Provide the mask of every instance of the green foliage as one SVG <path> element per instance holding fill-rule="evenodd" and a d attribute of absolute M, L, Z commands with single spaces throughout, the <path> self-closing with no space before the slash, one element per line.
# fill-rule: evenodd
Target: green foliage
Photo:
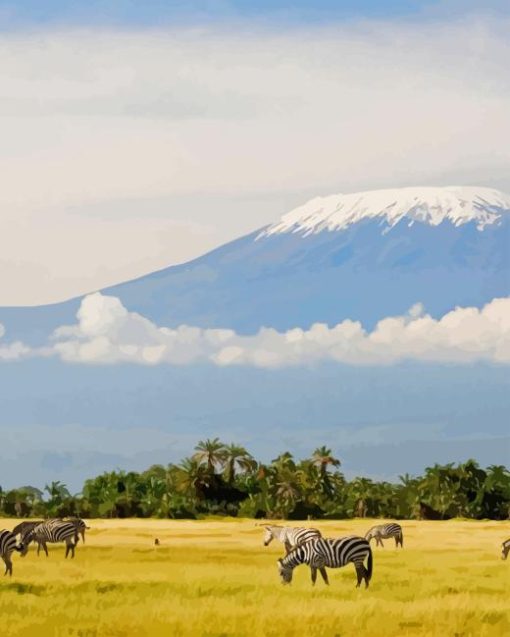
<path fill-rule="evenodd" d="M 177 465 L 154 465 L 142 472 L 111 471 L 86 480 L 81 493 L 72 497 L 65 484 L 57 480 L 45 485 L 44 492 L 30 485 L 5 492 L 0 486 L 0 514 L 22 517 L 43 517 L 70 516 L 117 518 L 131 517 L 196 518 L 208 514 L 280 519 L 378 517 L 448 519 L 452 517 L 506 519 L 510 516 L 510 473 L 505 466 L 493 465 L 483 470 L 473 459 L 460 464 L 435 465 L 427 468 L 422 476 L 400 476 L 398 483 L 378 482 L 360 476 L 347 482 L 339 469 L 341 463 L 327 446 L 318 447 L 309 458 L 297 461 L 290 452 L 283 452 L 268 464 L 258 463 L 243 446 L 224 443 L 215 438 L 198 442 L 192 456 L 184 459 Z"/>

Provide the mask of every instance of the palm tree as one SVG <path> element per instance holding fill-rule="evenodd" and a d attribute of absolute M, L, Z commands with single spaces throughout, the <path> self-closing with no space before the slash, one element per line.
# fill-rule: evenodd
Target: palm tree
<path fill-rule="evenodd" d="M 202 464 L 194 456 L 191 458 L 185 458 L 177 468 L 176 475 L 176 484 L 178 491 L 190 496 L 195 499 L 203 499 L 204 495 L 204 489 L 208 488 L 211 484 L 211 479 L 212 475 L 207 468 Z"/>
<path fill-rule="evenodd" d="M 317 485 L 320 492 L 330 497 L 333 492 L 333 487 L 327 470 L 329 466 L 339 467 L 341 463 L 340 460 L 334 457 L 331 450 L 325 446 L 323 446 L 316 449 L 313 453 L 311 459 L 311 464 L 318 469 L 318 476 Z"/>
<path fill-rule="evenodd" d="M 327 470 L 328 466 L 332 466 L 337 467 L 341 465 L 340 459 L 335 458 L 332 454 L 332 450 L 325 446 L 321 446 L 314 451 L 311 459 L 313 464 L 319 468 L 321 475 L 325 475 Z"/>
<path fill-rule="evenodd" d="M 349 490 L 353 499 L 353 516 L 362 518 L 366 517 L 369 511 L 368 508 L 368 501 L 372 493 L 374 484 L 370 479 L 359 477 L 353 480 L 349 485 Z"/>
<path fill-rule="evenodd" d="M 193 459 L 200 464 L 206 464 L 210 473 L 213 474 L 216 466 L 223 466 L 225 459 L 225 445 L 217 437 L 212 440 L 208 439 L 204 441 L 199 441 L 195 448 L 195 454 L 193 455 Z"/>
<path fill-rule="evenodd" d="M 223 461 L 225 465 L 225 479 L 230 484 L 234 483 L 236 468 L 244 472 L 252 470 L 256 467 L 256 462 L 249 452 L 244 447 L 233 444 L 224 447 L 224 452 Z"/>

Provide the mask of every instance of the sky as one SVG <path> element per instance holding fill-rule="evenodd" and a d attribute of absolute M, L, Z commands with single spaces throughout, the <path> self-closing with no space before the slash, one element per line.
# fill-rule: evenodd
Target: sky
<path fill-rule="evenodd" d="M 216 246 L 272 222 L 297 205 L 316 195 L 410 185 L 483 185 L 510 191 L 510 97 L 508 25 L 509 13 L 506 2 L 261 2 L 121 2 L 0 2 L 0 175 L 0 305 L 30 305 L 59 301 L 197 257 Z"/>
<path fill-rule="evenodd" d="M 508 463 L 509 299 L 493 299 L 483 307 L 454 308 L 443 316 L 431 318 L 419 303 L 402 316 L 387 316 L 368 332 L 352 321 L 278 333 L 268 328 L 248 338 L 222 329 L 168 328 L 131 311 L 117 298 L 93 291 L 196 257 L 217 246 L 270 223 L 314 196 L 390 187 L 468 185 L 493 187 L 510 193 L 510 10 L 507 0 L 386 1 L 220 0 L 215 2 L 0 0 L 0 305 L 37 305 L 86 294 L 72 324 L 62 326 L 40 347 L 13 342 L 0 324 L 0 482 L 3 488 L 60 479 L 77 492 L 85 478 L 113 468 L 140 469 L 188 456 L 198 440 L 210 436 L 243 444 L 266 462 L 287 448 L 301 458 L 324 442 L 341 457 L 347 477 L 359 474 L 396 480 L 399 473 L 420 471 L 428 464 L 477 458 L 481 464 Z"/>

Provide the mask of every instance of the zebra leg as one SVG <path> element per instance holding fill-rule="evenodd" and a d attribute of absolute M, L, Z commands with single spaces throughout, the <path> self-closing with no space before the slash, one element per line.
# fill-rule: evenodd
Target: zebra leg
<path fill-rule="evenodd" d="M 317 568 L 315 567 L 311 567 L 311 578 L 312 584 L 314 587 L 316 582 L 317 576 Z"/>
<path fill-rule="evenodd" d="M 376 536 L 376 545 L 381 545 L 379 546 L 384 547 L 384 545 L 380 536 Z"/>
<path fill-rule="evenodd" d="M 325 567 L 320 567 L 319 571 L 320 571 L 322 577 L 326 585 L 329 585 L 329 582 L 326 569 Z"/>
<path fill-rule="evenodd" d="M 356 588 L 360 588 L 361 582 L 364 577 L 363 569 L 363 565 L 355 562 L 355 566 L 357 578 L 357 583 Z"/>
<path fill-rule="evenodd" d="M 7 575 L 12 576 L 12 562 L 9 555 L 4 555 L 6 556 L 2 556 L 3 560 L 5 563 L 6 567 L 4 575 L 5 576 Z"/>
<path fill-rule="evenodd" d="M 66 552 L 65 556 L 67 559 L 69 552 L 71 552 L 71 558 L 72 560 L 75 556 L 75 544 L 73 544 L 72 540 L 68 539 L 66 542 Z"/>
<path fill-rule="evenodd" d="M 45 552 L 47 558 L 49 555 L 47 545 L 45 541 L 43 541 L 42 544 L 42 546 Z"/>
<path fill-rule="evenodd" d="M 287 556 L 292 547 L 291 546 L 286 540 L 284 543 L 284 545 L 286 553 Z"/>

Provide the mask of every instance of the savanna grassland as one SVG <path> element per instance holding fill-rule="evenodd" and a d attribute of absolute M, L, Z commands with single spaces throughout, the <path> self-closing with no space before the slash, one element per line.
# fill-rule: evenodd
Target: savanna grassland
<path fill-rule="evenodd" d="M 0 580 L 1 634 L 10 637 L 53 636 L 57 637 L 192 636 L 342 636 L 422 636 L 480 637 L 510 635 L 510 561 L 500 560 L 500 543 L 510 535 L 510 522 L 447 521 L 443 522 L 404 521 L 404 550 L 395 550 L 393 539 L 386 541 L 384 549 L 374 547 L 374 573 L 369 590 L 357 589 L 353 565 L 329 571 L 331 585 L 328 589 L 319 577 L 315 589 L 311 586 L 308 566 L 298 567 L 291 587 L 280 585 L 275 560 L 284 553 L 281 544 L 262 545 L 263 530 L 251 520 L 223 519 L 188 521 L 133 519 L 125 520 L 93 520 L 84 545 L 79 543 L 74 560 L 64 560 L 64 545 L 49 545 L 50 557 L 38 556 L 32 546 L 25 559 L 14 553 L 14 577 Z M 368 519 L 312 523 L 329 537 L 364 533 L 371 524 Z M 0 528 L 14 528 L 14 519 L 0 520 Z M 153 546 L 157 536 L 161 546 Z"/>

